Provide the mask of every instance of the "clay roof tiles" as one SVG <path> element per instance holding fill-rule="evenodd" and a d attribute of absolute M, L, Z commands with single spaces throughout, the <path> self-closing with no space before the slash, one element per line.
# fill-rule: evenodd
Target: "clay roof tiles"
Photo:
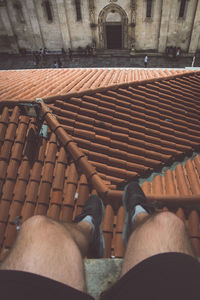
<path fill-rule="evenodd" d="M 114 84 L 117 84 L 125 82 L 131 82 L 136 80 L 149 79 L 162 76 L 167 76 L 180 73 L 187 73 L 188 71 L 183 69 L 181 70 L 166 69 L 162 70 L 134 69 L 34 69 L 32 70 L 0 70 L 0 100 L 12 100 L 16 99 L 21 100 L 31 99 L 48 97 L 58 95 L 64 95 L 69 92 L 73 92 L 107 86 Z"/>
<path fill-rule="evenodd" d="M 17 94 L 10 101 L 2 101 L 2 111 L 0 123 L 0 237 L 1 257 L 9 250 L 16 236 L 16 217 L 21 216 L 23 221 L 35 214 L 41 214 L 63 221 L 71 221 L 81 210 L 90 193 L 97 192 L 103 197 L 106 207 L 103 228 L 106 244 L 106 257 L 113 255 L 117 257 L 123 257 L 124 252 L 121 237 L 125 215 L 121 202 L 122 192 L 117 189 L 131 179 L 139 179 L 143 181 L 142 187 L 147 196 L 149 201 L 157 201 L 160 205 L 160 209 L 170 209 L 188 224 L 189 232 L 197 254 L 200 255 L 199 232 L 199 214 L 197 210 L 200 196 L 200 159 L 198 154 L 200 142 L 199 125 L 199 88 L 200 74 L 192 72 L 160 78 L 163 73 L 169 75 L 169 71 L 147 71 L 145 80 L 123 84 L 116 81 L 118 75 L 122 76 L 124 80 L 138 78 L 140 73 L 134 72 L 116 71 L 111 74 L 108 70 L 101 72 L 100 77 L 93 77 L 100 71 L 73 70 L 72 74 L 82 76 L 78 84 L 79 91 L 71 90 L 64 96 L 45 97 L 45 101 L 48 106 L 42 105 L 45 121 L 48 126 L 48 138 L 38 137 L 36 120 L 22 115 L 18 104 L 21 100 L 26 99 L 26 90 L 20 90 L 20 95 L 25 95 L 19 100 Z M 14 94 L 14 88 L 4 92 L 4 100 Z M 100 83 L 108 84 L 109 75 L 115 85 L 99 87 Z M 100 78 L 97 89 L 90 87 Z M 154 79 L 148 80 L 148 72 L 154 75 Z M 57 84 L 64 85 L 61 77 Z M 87 78 L 86 90 L 82 89 L 85 83 Z M 59 91 L 54 87 L 54 93 Z"/>

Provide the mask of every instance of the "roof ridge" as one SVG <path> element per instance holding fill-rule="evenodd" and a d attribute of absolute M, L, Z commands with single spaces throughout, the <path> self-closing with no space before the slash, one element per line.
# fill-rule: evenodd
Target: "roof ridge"
<path fill-rule="evenodd" d="M 186 207 L 199 208 L 199 200 L 200 196 L 199 194 L 197 195 L 181 195 L 181 201 L 180 199 L 180 195 L 147 195 L 146 197 L 148 202 L 153 203 L 154 203 L 156 207 L 165 207 L 163 206 L 172 207 L 177 207 L 177 205 L 182 207 Z M 123 191 L 121 190 L 110 190 L 112 189 L 108 190 L 107 196 L 105 200 L 105 204 L 111 204 L 114 208 L 118 206 L 121 201 L 123 193 Z"/>
<path fill-rule="evenodd" d="M 70 92 L 64 95 L 58 95 L 50 97 L 45 98 L 45 96 L 43 99 L 46 104 L 49 104 L 60 98 L 64 100 L 66 100 L 72 97 L 81 97 L 84 95 L 91 95 L 95 94 L 99 92 L 104 92 L 110 90 L 116 90 L 120 88 L 125 88 L 131 86 L 135 86 L 150 83 L 164 81 L 172 80 L 173 79 L 185 77 L 196 74 L 200 74 L 200 71 L 186 71 L 185 73 L 177 74 L 166 76 L 159 77 L 148 79 L 134 81 L 122 83 L 115 84 L 111 84 L 105 87 L 99 87 L 94 89 L 90 88 L 91 89 L 84 90 L 77 92 Z"/>
<path fill-rule="evenodd" d="M 89 182 L 91 182 L 96 190 L 102 197 L 104 199 L 106 195 L 109 189 L 110 188 L 106 187 L 102 179 L 101 179 L 93 165 L 89 162 L 85 153 L 80 150 L 80 149 L 74 140 L 66 131 L 63 127 L 58 121 L 55 117 L 52 112 L 46 104 L 41 102 L 42 117 L 46 120 L 47 123 L 50 128 L 55 134 L 60 142 L 63 146 L 70 154 L 73 158 L 75 162 L 78 166 L 83 172 L 87 178 Z"/>

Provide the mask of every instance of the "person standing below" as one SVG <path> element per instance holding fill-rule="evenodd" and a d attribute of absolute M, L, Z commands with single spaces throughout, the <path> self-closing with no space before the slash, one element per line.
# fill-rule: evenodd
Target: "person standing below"
<path fill-rule="evenodd" d="M 42 68 L 44 65 L 44 49 L 42 48 L 40 48 L 39 55 L 40 57 L 39 66 L 37 67 Z"/>
<path fill-rule="evenodd" d="M 54 68 L 59 68 L 59 66 L 57 61 L 54 61 Z"/>
<path fill-rule="evenodd" d="M 145 55 L 144 62 L 144 66 L 146 69 L 148 62 L 148 57 L 149 56 Z"/>
<path fill-rule="evenodd" d="M 176 51 L 176 59 L 178 59 L 180 57 L 181 51 L 180 47 L 178 47 Z"/>
<path fill-rule="evenodd" d="M 60 58 L 58 56 L 57 60 L 58 66 L 60 69 L 62 67 L 62 63 Z"/>
<path fill-rule="evenodd" d="M 47 48 L 45 48 L 47 47 L 43 48 L 42 53 L 43 60 L 43 64 L 45 67 L 47 60 Z"/>
<path fill-rule="evenodd" d="M 68 50 L 69 60 L 72 60 L 72 51 L 69 47 Z"/>
<path fill-rule="evenodd" d="M 34 61 L 35 59 L 34 64 L 37 68 L 38 67 L 40 60 L 40 55 L 38 51 L 35 51 L 34 54 Z"/>
<path fill-rule="evenodd" d="M 43 49 L 41 47 L 39 53 L 40 57 L 42 57 L 43 53 Z"/>

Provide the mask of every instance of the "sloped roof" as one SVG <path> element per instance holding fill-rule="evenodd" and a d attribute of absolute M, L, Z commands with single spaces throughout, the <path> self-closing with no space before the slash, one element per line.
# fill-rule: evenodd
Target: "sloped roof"
<path fill-rule="evenodd" d="M 109 85 L 135 81 L 154 78 L 162 76 L 168 76 L 182 73 L 186 73 L 189 71 L 182 69 L 116 69 L 112 68 L 100 69 L 65 69 L 44 69 L 22 70 L 0 70 L 0 100 L 22 100 L 40 98 L 54 96 L 60 94 L 65 94 L 69 92 L 73 92 L 96 88 Z"/>
<path fill-rule="evenodd" d="M 200 124 L 199 116 L 198 87 L 198 74 L 196 78 L 192 75 L 193 82 L 197 80 L 192 86 L 190 82 L 191 78 L 188 76 L 183 79 L 177 77 L 174 83 L 174 76 L 171 79 L 153 82 L 142 81 L 138 83 L 110 87 L 81 93 L 69 94 L 63 97 L 50 98 L 46 100 L 58 120 L 88 156 L 89 159 L 97 169 L 101 173 L 105 175 L 105 179 L 115 184 L 123 180 L 129 180 L 134 177 L 148 174 L 154 170 L 159 170 L 164 166 L 172 164 L 174 160 L 182 159 L 186 154 L 188 155 L 194 151 L 199 146 L 200 138 L 199 126 Z"/>
<path fill-rule="evenodd" d="M 22 216 L 22 222 L 34 214 L 43 214 L 62 221 L 71 221 L 74 216 L 78 214 L 88 197 L 88 193 L 97 192 L 103 197 L 106 207 L 103 228 L 106 244 L 106 257 L 113 255 L 122 258 L 124 251 L 121 239 L 124 220 L 124 212 L 121 202 L 122 192 L 118 190 L 123 183 L 135 179 L 144 179 L 142 187 L 150 201 L 158 201 L 163 209 L 171 209 L 188 223 L 190 235 L 198 255 L 200 251 L 199 238 L 199 215 L 197 209 L 200 199 L 200 158 L 198 154 L 192 159 L 187 159 L 186 164 L 182 163 L 184 159 L 199 151 L 200 142 L 199 125 L 199 93 L 200 72 L 190 72 L 188 73 L 169 77 L 115 85 L 94 90 L 90 89 L 86 91 L 69 93 L 63 96 L 57 96 L 44 99 L 48 106 L 42 105 L 42 112 L 49 129 L 49 135 L 47 139 L 37 136 L 37 120 L 21 115 L 18 105 L 19 101 L 2 101 L 2 114 L 0 124 L 0 191 L 1 195 L 0 210 L 0 243 L 2 257 L 6 249 L 10 249 L 16 234 L 16 227 L 13 223 L 17 216 Z M 156 176 L 151 183 L 149 176 L 154 172 L 165 174 Z M 174 163 L 178 164 L 176 168 L 171 168 Z M 168 166 L 168 170 L 164 173 L 163 168 Z"/>

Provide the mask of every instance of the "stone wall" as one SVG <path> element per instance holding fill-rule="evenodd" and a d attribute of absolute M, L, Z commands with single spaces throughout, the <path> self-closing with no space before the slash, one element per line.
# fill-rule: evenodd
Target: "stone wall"
<path fill-rule="evenodd" d="M 162 4 L 162 1 L 158 0 L 153 0 L 152 9 L 152 17 L 147 19 L 146 14 L 146 0 L 141 0 L 143 1 L 137 1 L 136 12 L 136 25 L 135 29 L 136 41 L 136 50 L 150 50 L 157 51 L 158 47 L 158 40 L 160 28 Z"/>
<path fill-rule="evenodd" d="M 152 0 L 152 15 L 147 19 L 146 14 L 147 0 L 80 0 L 82 19 L 77 21 L 75 5 L 75 0 L 49 0 L 53 19 L 49 21 L 43 0 L 0 0 L 0 52 L 18 52 L 20 48 L 28 50 L 38 50 L 42 47 L 46 47 L 48 50 L 59 51 L 64 47 L 65 50 L 69 48 L 76 49 L 80 47 L 84 48 L 95 43 L 97 48 L 107 49 L 106 25 L 111 24 L 122 24 L 122 48 L 127 49 L 133 48 L 137 51 L 145 51 L 164 52 L 167 46 L 173 46 L 180 47 L 185 52 L 194 53 L 200 49 L 200 4 L 198 0 L 186 0 L 186 7 L 184 17 L 179 18 L 179 13 L 181 0 Z"/>
<path fill-rule="evenodd" d="M 22 3 L 16 0 L 16 3 L 12 1 L 7 1 L 7 11 L 9 18 L 10 24 L 12 28 L 13 33 L 16 38 L 16 40 L 18 48 L 25 49 L 30 49 L 34 46 L 34 42 L 33 37 L 30 31 L 31 31 L 30 23 L 29 21 L 29 17 L 25 1 Z M 18 3 L 19 4 L 21 3 L 21 9 L 17 7 Z M 16 4 L 16 7 L 14 7 L 15 4 Z"/>
<path fill-rule="evenodd" d="M 180 1 L 178 1 L 178 5 L 177 5 L 176 1 L 172 1 L 170 15 L 168 31 L 167 46 L 173 46 L 180 47 L 183 51 L 187 52 L 189 48 L 190 43 L 190 39 L 192 31 L 193 23 L 195 17 L 195 13 L 196 5 L 197 0 L 191 0 L 186 2 L 186 12 L 184 16 L 185 17 L 179 18 Z"/>
<path fill-rule="evenodd" d="M 51 1 L 51 8 L 53 20 L 52 22 L 48 20 L 44 4 L 40 1 L 34 1 L 36 10 L 36 13 L 38 17 L 38 22 L 39 24 L 42 37 L 43 46 L 47 48 L 47 49 L 60 50 L 62 47 L 62 39 L 61 32 L 59 24 L 59 18 L 58 11 L 56 3 L 56 1 Z M 27 0 L 28 3 L 29 0 Z"/>
<path fill-rule="evenodd" d="M 81 6 L 82 20 L 78 21 L 77 22 L 76 13 L 74 2 L 74 0 L 68 0 L 66 3 L 67 12 L 68 24 L 70 24 L 69 27 L 70 36 L 72 49 L 76 49 L 79 47 L 86 47 L 87 45 L 92 43 L 92 37 L 90 24 L 89 19 L 89 14 L 88 1 L 84 0 L 81 1 Z"/>

